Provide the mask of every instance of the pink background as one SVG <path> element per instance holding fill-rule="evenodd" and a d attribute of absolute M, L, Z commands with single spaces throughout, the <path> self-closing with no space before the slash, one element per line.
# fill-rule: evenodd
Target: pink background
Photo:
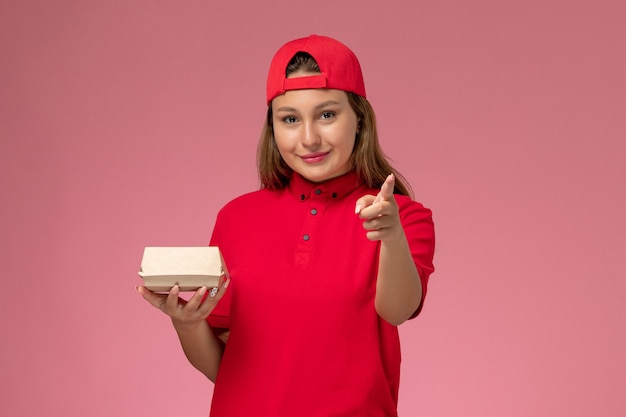
<path fill-rule="evenodd" d="M 626 168 L 626 8 L 623 1 L 397 1 L 273 2 L 4 0 L 0 5 L 0 173 L 1 296 L 0 414 L 8 416 L 207 416 L 212 385 L 186 363 L 168 319 L 147 305 L 133 290 L 144 245 L 207 245 L 217 210 L 233 197 L 256 188 L 255 149 L 264 113 L 264 80 L 271 55 L 284 41 L 314 33 L 338 37 L 356 51 L 364 68 L 369 97 L 377 112 L 384 149 L 414 186 L 418 199 L 434 210 L 438 235 L 437 266 L 422 317 L 401 327 L 404 357 L 399 409 L 402 416 L 626 416 Z"/>

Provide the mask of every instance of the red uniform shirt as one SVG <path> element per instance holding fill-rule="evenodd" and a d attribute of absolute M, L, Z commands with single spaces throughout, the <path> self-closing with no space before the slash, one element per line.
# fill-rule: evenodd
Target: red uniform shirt
<path fill-rule="evenodd" d="M 396 416 L 400 363 L 400 348 L 397 329 L 380 318 L 375 311 L 374 302 L 380 242 L 368 240 L 360 218 L 354 212 L 357 199 L 366 194 L 376 195 L 379 190 L 369 189 L 358 181 L 353 172 L 320 184 L 310 183 L 295 173 L 288 188 L 280 191 L 261 190 L 244 195 L 228 203 L 218 214 L 211 244 L 220 247 L 231 278 L 229 289 L 207 321 L 214 327 L 230 328 L 230 334 L 216 381 L 211 410 L 212 417 L 249 417 L 253 416 L 292 417 L 368 416 L 387 417 Z M 430 210 L 404 196 L 396 195 L 401 219 L 425 292 L 429 274 L 433 271 L 434 232 Z"/>

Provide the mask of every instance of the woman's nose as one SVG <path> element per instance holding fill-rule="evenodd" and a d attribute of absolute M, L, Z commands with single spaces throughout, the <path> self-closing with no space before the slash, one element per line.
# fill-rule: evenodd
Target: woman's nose
<path fill-rule="evenodd" d="M 303 124 L 302 142 L 305 147 L 313 147 L 317 146 L 321 142 L 321 138 L 317 129 L 314 122 L 308 122 Z"/>

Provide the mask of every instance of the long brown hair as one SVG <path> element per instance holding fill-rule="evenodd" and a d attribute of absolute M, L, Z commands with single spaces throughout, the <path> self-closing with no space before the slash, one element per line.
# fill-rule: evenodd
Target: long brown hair
<path fill-rule="evenodd" d="M 349 102 L 359 121 L 359 127 L 350 161 L 359 178 L 370 188 L 380 188 L 389 174 L 393 173 L 395 177 L 395 186 L 394 193 L 413 197 L 412 189 L 404 177 L 392 167 L 380 146 L 378 136 L 374 111 L 369 102 L 363 97 L 347 91 Z M 262 188 L 277 190 L 285 188 L 289 182 L 293 171 L 284 161 L 279 152 L 274 139 L 272 106 L 270 102 L 262 131 L 257 151 L 258 172 Z M 287 67 L 286 74 L 298 71 L 310 73 L 320 72 L 319 68 L 313 57 L 309 54 L 300 52 L 294 56 Z"/>

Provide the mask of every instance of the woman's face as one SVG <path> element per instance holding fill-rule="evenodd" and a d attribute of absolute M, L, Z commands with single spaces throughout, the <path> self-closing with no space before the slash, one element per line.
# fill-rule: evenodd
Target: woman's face
<path fill-rule="evenodd" d="M 273 99 L 272 104 L 274 137 L 279 151 L 283 159 L 289 167 L 302 176 L 312 182 L 322 182 L 347 173 L 351 168 L 350 159 L 355 143 L 359 120 L 349 104 L 348 97 L 344 91 L 331 89 L 305 89 L 301 90 L 291 90 Z"/>

